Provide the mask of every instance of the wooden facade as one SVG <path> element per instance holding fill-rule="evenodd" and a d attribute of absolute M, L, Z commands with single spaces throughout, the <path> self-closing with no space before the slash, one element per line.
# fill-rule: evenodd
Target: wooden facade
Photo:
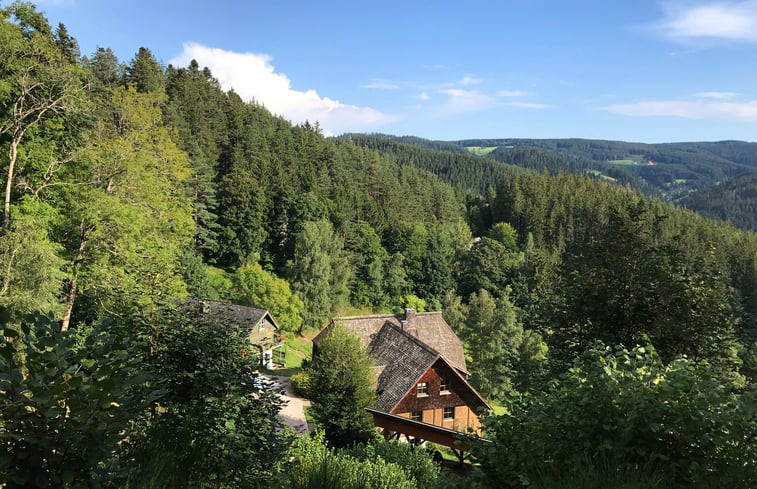
<path fill-rule="evenodd" d="M 437 360 L 417 381 L 411 389 L 390 412 L 411 419 L 420 413 L 420 420 L 423 422 L 463 432 L 471 431 L 480 432 L 481 425 L 476 409 L 486 408 L 484 404 L 476 400 L 470 391 L 466 381 L 455 374 L 449 366 L 441 360 Z M 419 393 L 418 384 L 423 384 L 425 388 L 425 393 Z"/>

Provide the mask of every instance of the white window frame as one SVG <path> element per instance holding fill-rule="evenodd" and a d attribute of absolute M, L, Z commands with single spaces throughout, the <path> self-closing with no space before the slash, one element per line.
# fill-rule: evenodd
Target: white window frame
<path fill-rule="evenodd" d="M 443 410 L 443 420 L 446 421 L 453 421 L 454 419 L 455 411 L 455 407 L 453 406 L 451 407 L 444 407 Z M 448 417 L 447 412 L 449 410 L 451 410 L 451 416 Z"/>
<path fill-rule="evenodd" d="M 419 382 L 416 387 L 417 389 L 417 397 L 428 397 L 428 382 Z"/>

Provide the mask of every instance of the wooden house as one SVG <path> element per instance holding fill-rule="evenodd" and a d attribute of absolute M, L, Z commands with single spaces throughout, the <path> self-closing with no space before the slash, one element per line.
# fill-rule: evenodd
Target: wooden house
<path fill-rule="evenodd" d="M 378 405 L 372 411 L 377 427 L 386 416 L 377 416 L 377 413 L 391 414 L 393 419 L 404 418 L 415 422 L 461 432 L 473 431 L 480 432 L 479 413 L 491 409 L 487 403 L 467 381 L 467 373 L 462 343 L 438 312 L 417 313 L 412 309 L 406 309 L 405 315 L 379 315 L 335 318 L 331 324 L 342 323 L 347 330 L 357 334 L 375 363 L 378 399 Z M 325 328 L 314 340 L 314 355 L 317 355 L 318 344 L 329 328 Z"/>
<path fill-rule="evenodd" d="M 236 327 L 246 331 L 252 348 L 251 357 L 257 358 L 261 366 L 269 369 L 273 368 L 274 358 L 274 351 L 282 347 L 283 342 L 279 333 L 279 328 L 268 310 L 258 308 L 225 303 L 217 301 L 190 299 L 190 303 L 194 313 L 199 317 L 219 324 L 226 327 Z"/>

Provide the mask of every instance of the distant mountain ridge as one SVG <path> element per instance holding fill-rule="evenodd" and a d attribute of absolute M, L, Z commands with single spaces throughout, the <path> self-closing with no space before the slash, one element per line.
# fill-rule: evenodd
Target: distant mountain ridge
<path fill-rule="evenodd" d="M 393 154 L 400 163 L 418 166 L 431 171 L 453 185 L 463 185 L 482 194 L 502 172 L 528 171 L 583 174 L 588 177 L 632 186 L 646 194 L 681 204 L 708 217 L 726 220 L 746 229 L 755 229 L 754 219 L 750 214 L 757 203 L 752 187 L 757 184 L 757 168 L 757 143 L 738 141 L 660 143 L 654 144 L 573 138 L 569 139 L 535 139 L 513 138 L 448 141 L 430 140 L 412 136 L 395 136 L 380 134 L 348 134 L 340 137 L 354 141 L 358 145 Z"/>

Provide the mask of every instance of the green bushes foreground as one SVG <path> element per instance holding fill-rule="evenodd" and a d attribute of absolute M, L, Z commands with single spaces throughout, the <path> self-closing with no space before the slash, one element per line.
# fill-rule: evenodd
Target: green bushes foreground
<path fill-rule="evenodd" d="M 429 453 L 422 449 L 414 449 L 408 444 L 387 442 L 378 439 L 365 444 L 358 444 L 349 449 L 334 449 L 326 446 L 323 432 L 317 432 L 311 437 L 299 437 L 290 447 L 288 465 L 284 471 L 280 488 L 285 489 L 416 489 L 431 488 L 436 486 L 440 468 L 433 462 Z"/>
<path fill-rule="evenodd" d="M 753 384 L 745 389 L 738 389 L 721 376 L 719 370 L 708 364 L 681 357 L 664 365 L 651 345 L 627 350 L 623 348 L 613 349 L 600 345 L 591 348 L 578 358 L 571 369 L 542 392 L 531 396 L 522 396 L 509 403 L 509 414 L 486 419 L 486 433 L 495 443 L 479 447 L 478 455 L 486 480 L 513 486 L 532 485 L 538 487 L 538 481 L 585 479 L 586 472 L 605 473 L 605 479 L 630 480 L 637 476 L 645 485 L 590 486 L 586 487 L 757 487 L 757 390 Z M 548 483 L 545 487 L 567 487 Z"/>

